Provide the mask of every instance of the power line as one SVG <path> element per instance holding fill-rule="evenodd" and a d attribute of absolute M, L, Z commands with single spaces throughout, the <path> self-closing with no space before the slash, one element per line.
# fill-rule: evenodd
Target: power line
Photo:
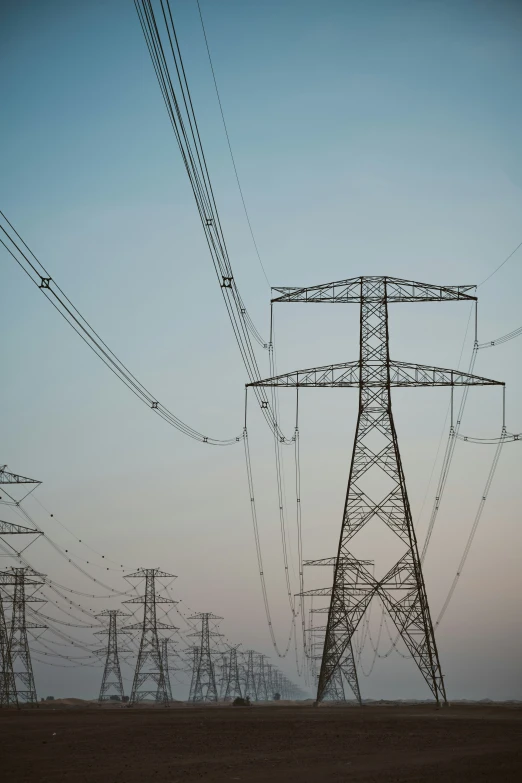
<path fill-rule="evenodd" d="M 197 0 L 198 9 L 212 75 L 217 98 L 231 158 L 238 187 L 250 233 L 255 249 L 257 257 L 267 284 L 271 286 L 265 269 L 262 261 L 257 242 L 255 238 L 238 173 L 229 135 L 216 78 L 207 36 L 200 4 L 199 0 Z"/>
<path fill-rule="evenodd" d="M 232 445 L 240 440 L 240 436 L 223 440 L 209 437 L 191 427 L 174 414 L 155 397 L 137 378 L 118 357 L 74 305 L 31 250 L 1 210 L 0 215 L 9 228 L 0 223 L 0 228 L 8 243 L 0 237 L 0 242 L 11 256 L 69 325 L 92 351 L 121 382 L 143 403 L 170 425 L 189 437 L 200 442 L 220 446 Z M 26 254 L 11 232 L 15 235 L 26 250 Z"/>
<path fill-rule="evenodd" d="M 212 262 L 233 332 L 250 381 L 261 380 L 259 369 L 250 334 L 264 347 L 268 347 L 257 331 L 252 328 L 253 324 L 242 299 L 235 279 L 214 193 L 174 22 L 169 0 L 159 0 L 160 13 L 157 20 L 151 0 L 135 0 L 136 10 L 164 102 L 192 190 Z M 263 415 L 271 428 L 283 442 L 292 443 L 284 437 L 278 425 L 276 413 L 269 404 L 268 397 L 263 389 L 255 388 L 255 393 Z"/>
<path fill-rule="evenodd" d="M 522 242 L 517 245 L 517 246 L 498 267 L 491 272 L 479 285 L 478 287 L 482 286 L 486 282 L 500 270 L 511 258 L 518 250 L 522 246 Z"/>

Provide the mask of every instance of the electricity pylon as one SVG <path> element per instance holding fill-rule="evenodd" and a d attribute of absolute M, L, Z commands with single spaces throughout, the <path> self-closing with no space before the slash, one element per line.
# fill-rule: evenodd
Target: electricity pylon
<path fill-rule="evenodd" d="M 129 633 L 131 631 L 119 630 L 117 626 L 117 618 L 130 616 L 118 610 L 105 610 L 96 616 L 109 618 L 109 629 L 96 632 L 96 635 L 108 635 L 106 648 L 98 651 L 99 653 L 106 652 L 106 658 L 100 691 L 98 701 L 101 703 L 110 699 L 110 695 L 118 695 L 122 701 L 124 696 L 124 691 L 119 660 L 119 652 L 127 653 L 132 651 L 118 648 L 118 633 Z M 115 694 L 107 694 L 110 689 L 115 689 Z"/>
<path fill-rule="evenodd" d="M 242 691 L 240 681 L 239 667 L 237 655 L 239 645 L 236 646 L 231 646 L 228 651 L 227 682 L 224 694 L 223 701 L 228 701 L 238 697 L 242 698 Z"/>
<path fill-rule="evenodd" d="M 247 658 L 244 691 L 246 697 L 250 698 L 258 702 L 258 695 L 256 677 L 254 656 L 258 654 L 254 650 L 250 649 L 245 652 Z"/>
<path fill-rule="evenodd" d="M 194 701 L 195 686 L 196 684 L 199 667 L 199 661 L 200 649 L 197 645 L 193 645 L 191 649 L 192 655 L 192 668 L 191 681 L 188 701 L 190 702 Z"/>
<path fill-rule="evenodd" d="M 256 684 L 257 700 L 264 701 L 269 701 L 269 694 L 267 678 L 267 673 L 265 664 L 265 660 L 268 656 L 261 654 L 257 654 L 257 673 Z"/>
<path fill-rule="evenodd" d="M 162 638 L 160 641 L 160 647 L 165 681 L 169 702 L 173 702 L 172 688 L 170 678 L 170 672 L 175 670 L 170 666 L 169 657 L 169 647 L 174 645 L 174 642 L 166 638 Z M 157 701 L 160 701 L 160 691 L 158 687 L 157 696 Z"/>
<path fill-rule="evenodd" d="M 224 695 L 227 687 L 228 681 L 228 659 L 226 654 L 223 654 L 221 658 L 221 663 L 217 665 L 220 671 L 219 682 L 219 699 L 222 700 L 224 699 Z"/>
<path fill-rule="evenodd" d="M 218 620 L 223 619 L 211 613 L 199 613 L 187 619 L 192 620 L 201 620 L 201 630 L 188 635 L 191 636 L 197 636 L 200 640 L 198 647 L 198 654 L 194 656 L 194 663 L 197 667 L 193 676 L 193 688 L 191 688 L 191 695 L 190 700 L 195 703 L 202 702 L 213 702 L 218 701 L 218 694 L 215 675 L 214 666 L 212 659 L 213 652 L 210 648 L 210 639 L 223 635 L 216 632 L 211 632 L 209 626 L 209 620 Z"/>
<path fill-rule="evenodd" d="M 347 643 L 343 656 L 338 661 L 322 699 L 338 701 L 345 701 L 345 694 L 343 676 L 359 704 L 362 705 L 361 696 L 351 638 Z M 342 574 L 341 582 L 345 586 L 350 583 L 350 574 L 346 575 L 343 571 L 353 569 L 356 574 L 358 566 L 370 568 L 374 562 L 367 560 L 358 560 L 354 558 L 338 557 L 332 557 L 315 560 L 304 561 L 302 566 L 329 566 L 333 567 L 337 565 Z M 308 590 L 302 593 L 303 596 L 332 596 L 332 587 Z M 314 627 L 315 632 L 326 632 L 327 627 Z M 357 588 L 351 587 L 352 591 Z"/>
<path fill-rule="evenodd" d="M 477 301 L 469 292 L 474 286 L 437 286 L 381 276 L 364 276 L 306 288 L 276 288 L 279 296 L 271 302 L 342 303 L 358 303 L 360 307 L 360 347 L 358 360 L 284 374 L 248 385 L 258 386 L 359 388 L 359 410 L 330 603 L 317 694 L 317 703 L 323 699 L 333 674 L 344 656 L 354 633 L 375 593 L 378 594 L 437 702 L 447 703 L 445 690 L 428 602 L 391 406 L 391 386 L 412 387 L 488 385 L 504 385 L 498 382 L 458 371 L 391 360 L 389 350 L 388 304 L 399 302 Z M 367 568 L 359 565 L 354 569 L 340 567 L 341 558 L 353 558 L 348 548 L 352 538 L 375 516 L 394 532 L 404 545 L 405 553 L 381 580 L 376 580 Z M 368 491 L 369 474 L 384 476 L 392 485 L 391 489 Z"/>
<path fill-rule="evenodd" d="M 46 625 L 27 621 L 26 608 L 29 603 L 45 603 L 44 600 L 33 596 L 36 589 L 44 583 L 43 576 L 26 567 L 10 568 L 10 572 L 2 574 L 0 578 L 3 586 L 10 585 L 13 589 L 13 597 L 6 600 L 12 601 L 12 610 L 8 644 L 11 665 L 18 700 L 38 706 L 36 691 L 27 631 L 37 629 L 46 629 Z"/>
<path fill-rule="evenodd" d="M 141 639 L 130 698 L 130 704 L 134 704 L 147 698 L 151 698 L 167 707 L 169 700 L 159 641 L 158 630 L 178 630 L 175 626 L 165 624 L 157 620 L 156 611 L 157 604 L 171 604 L 177 601 L 159 596 L 156 591 L 156 578 L 177 578 L 158 569 L 142 569 L 126 578 L 145 578 L 145 592 L 144 596 L 128 600 L 123 603 L 137 603 L 144 604 L 143 622 L 123 627 L 123 631 L 141 630 Z M 147 688 L 142 687 L 149 679 L 155 683 L 155 689 L 150 682 Z"/>
<path fill-rule="evenodd" d="M 0 586 L 0 708 L 18 704 L 15 679 L 11 656 L 9 640 L 9 634 L 5 618 L 3 594 Z"/>

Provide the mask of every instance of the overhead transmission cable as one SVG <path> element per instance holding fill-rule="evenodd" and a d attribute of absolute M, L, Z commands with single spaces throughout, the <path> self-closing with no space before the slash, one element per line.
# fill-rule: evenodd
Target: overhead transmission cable
<path fill-rule="evenodd" d="M 499 271 L 511 258 L 522 246 L 522 242 L 517 245 L 517 246 L 504 260 L 501 264 L 494 269 L 479 285 L 478 287 L 482 286 L 485 283 Z"/>
<path fill-rule="evenodd" d="M 212 445 L 223 446 L 231 445 L 239 441 L 240 436 L 223 440 L 205 436 L 184 422 L 161 403 L 136 377 L 109 347 L 71 301 L 31 250 L 1 210 L 0 214 L 5 224 L 0 223 L 0 230 L 5 238 L 0 235 L 0 242 L 16 262 L 64 319 L 93 352 L 108 368 L 140 401 L 144 403 L 166 422 L 192 439 Z"/>
<path fill-rule="evenodd" d="M 250 382 L 262 380 L 251 338 L 251 334 L 264 348 L 268 347 L 255 328 L 240 294 L 234 275 L 215 198 L 190 91 L 169 0 L 159 0 L 160 15 L 156 18 L 151 0 L 135 0 L 135 6 L 163 99 L 189 180 L 213 265 L 236 341 Z M 271 407 L 265 390 L 261 387 L 254 387 L 254 392 L 266 421 L 282 442 L 291 443 L 280 430 L 275 411 Z"/>
<path fill-rule="evenodd" d="M 501 452 L 504 444 L 505 427 L 503 426 L 500 438 L 496 448 L 492 464 L 488 475 L 483 493 L 465 546 L 464 551 L 458 566 L 457 571 L 443 605 L 435 623 L 435 629 L 439 625 L 447 609 L 452 598 L 466 562 L 480 521 L 499 461 Z"/>
<path fill-rule="evenodd" d="M 225 118 L 221 99 L 214 68 L 201 8 L 200 1 L 197 0 L 197 4 L 208 57 L 221 116 L 235 176 L 240 194 L 245 215 L 256 254 L 266 282 L 270 287 L 270 283 L 261 257 L 256 239 L 253 230 L 249 214 L 243 192 L 232 148 L 229 134 Z"/>

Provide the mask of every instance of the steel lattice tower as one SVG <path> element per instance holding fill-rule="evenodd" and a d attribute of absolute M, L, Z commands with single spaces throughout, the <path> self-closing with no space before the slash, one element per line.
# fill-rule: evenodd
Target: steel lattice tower
<path fill-rule="evenodd" d="M 160 641 L 160 647 L 165 681 L 169 702 L 173 701 L 172 688 L 170 678 L 170 672 L 175 670 L 170 666 L 169 657 L 169 646 L 174 644 L 170 639 L 162 638 Z M 157 701 L 160 701 L 160 692 L 158 687 L 157 696 Z"/>
<path fill-rule="evenodd" d="M 345 701 L 345 695 L 343 676 L 357 701 L 362 704 L 352 640 L 350 639 L 343 654 L 331 676 L 329 685 L 322 698 L 337 701 Z M 303 566 L 337 566 L 342 573 L 342 582 L 345 586 L 349 584 L 350 574 L 346 576 L 344 572 L 353 569 L 355 572 L 360 565 L 369 568 L 373 565 L 372 561 L 364 560 L 355 560 L 355 558 L 332 557 L 316 560 L 304 561 Z M 304 592 L 302 596 L 332 596 L 332 587 L 308 590 Z M 327 627 L 314 627 L 315 632 L 326 632 Z M 317 658 L 322 661 L 322 655 Z"/>
<path fill-rule="evenodd" d="M 213 652 L 210 647 L 210 639 L 222 635 L 216 632 L 211 632 L 209 626 L 209 621 L 223 619 L 213 614 L 204 612 L 206 613 L 199 613 L 187 619 L 192 620 L 201 620 L 201 631 L 195 632 L 188 635 L 200 637 L 200 643 L 198 647 L 198 653 L 194 655 L 194 664 L 198 666 L 193 675 L 193 689 L 191 686 L 191 693 L 190 700 L 195 703 L 202 702 L 213 702 L 218 701 L 218 694 L 215 675 L 214 666 L 212 659 Z"/>
<path fill-rule="evenodd" d="M 229 648 L 228 656 L 227 675 L 227 682 L 223 698 L 224 702 L 238 697 L 241 698 L 242 694 L 237 653 L 239 645 Z"/>
<path fill-rule="evenodd" d="M 105 610 L 97 616 L 109 618 L 109 626 L 107 630 L 99 631 L 95 635 L 108 635 L 107 646 L 98 653 L 106 652 L 106 658 L 100 691 L 98 700 L 100 703 L 110 699 L 109 690 L 114 689 L 116 695 L 118 695 L 122 701 L 124 696 L 124 691 L 119 660 L 119 652 L 130 652 L 130 650 L 119 649 L 118 644 L 118 633 L 130 633 L 130 631 L 118 630 L 117 623 L 117 617 L 127 617 L 129 615 L 118 610 Z"/>
<path fill-rule="evenodd" d="M 244 689 L 245 697 L 251 698 L 258 702 L 257 676 L 256 677 L 254 656 L 258 654 L 254 650 L 250 649 L 246 651 L 247 659 L 245 677 L 245 684 Z"/>
<path fill-rule="evenodd" d="M 27 631 L 35 629 L 46 629 L 46 625 L 28 622 L 26 615 L 26 606 L 30 603 L 45 603 L 45 600 L 32 596 L 35 590 L 44 583 L 42 576 L 27 567 L 12 568 L 9 573 L 1 575 L 2 584 L 12 586 L 13 592 L 12 603 L 12 611 L 8 646 L 18 700 L 38 706 L 35 684 Z"/>
<path fill-rule="evenodd" d="M 0 708 L 12 705 L 18 705 L 15 679 L 11 656 L 9 640 L 9 634 L 5 618 L 3 595 L 0 587 Z"/>
<path fill-rule="evenodd" d="M 194 701 L 194 696 L 196 683 L 199 667 L 199 662 L 200 648 L 195 645 L 191 647 L 192 655 L 192 668 L 191 681 L 188 701 L 190 702 Z"/>
<path fill-rule="evenodd" d="M 228 681 L 228 662 L 227 655 L 223 654 L 221 659 L 221 663 L 218 666 L 220 670 L 219 683 L 219 696 L 220 700 L 224 700 L 224 695 L 227 687 Z M 196 668 L 194 671 L 196 671 L 197 667 Z"/>
<path fill-rule="evenodd" d="M 262 654 L 258 654 L 257 658 L 258 662 L 257 667 L 258 668 L 256 685 L 257 699 L 263 701 L 269 701 L 269 693 L 267 679 L 267 674 L 265 664 L 266 655 Z"/>
<path fill-rule="evenodd" d="M 169 699 L 158 634 L 158 630 L 178 630 L 175 626 L 165 624 L 157 620 L 156 609 L 157 604 L 171 604 L 177 602 L 171 599 L 158 596 L 156 590 L 156 578 L 177 578 L 173 575 L 156 569 L 143 569 L 125 578 L 145 578 L 145 592 L 144 596 L 128 600 L 123 603 L 139 603 L 144 604 L 143 622 L 127 626 L 121 630 L 142 630 L 140 644 L 130 699 L 132 705 L 149 697 L 167 707 Z M 152 688 L 150 682 L 148 688 L 142 688 L 148 680 L 152 680 L 156 687 Z"/>
<path fill-rule="evenodd" d="M 330 603 L 317 694 L 317 703 L 324 698 L 333 675 L 345 655 L 354 633 L 374 595 L 378 594 L 437 702 L 446 704 L 446 695 L 426 592 L 391 406 L 391 386 L 412 387 L 487 385 L 503 385 L 498 382 L 458 371 L 391 360 L 389 350 L 388 307 L 390 303 L 409 302 L 477 301 L 469 292 L 476 286 L 437 286 L 387 277 L 365 276 L 306 288 L 276 288 L 279 295 L 271 302 L 354 303 L 360 304 L 360 347 L 358 360 L 285 374 L 249 385 L 261 386 L 359 388 L 359 409 Z M 369 570 L 356 562 L 349 549 L 352 538 L 375 516 L 396 534 L 404 546 L 404 554 L 382 579 L 376 580 Z M 392 489 L 371 497 L 366 487 L 368 478 L 383 475 L 392 481 Z M 340 567 L 342 558 L 352 558 L 354 567 Z"/>

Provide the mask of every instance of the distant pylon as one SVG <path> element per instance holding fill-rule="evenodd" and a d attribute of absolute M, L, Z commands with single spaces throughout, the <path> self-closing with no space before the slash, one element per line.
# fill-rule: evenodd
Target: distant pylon
<path fill-rule="evenodd" d="M 250 649 L 246 651 L 247 659 L 244 690 L 245 696 L 256 701 L 258 701 L 257 685 L 256 680 L 255 664 L 254 657 L 257 654 L 254 650 Z"/>
<path fill-rule="evenodd" d="M 213 702 L 218 701 L 218 694 L 215 675 L 214 666 L 212 659 L 212 652 L 210 648 L 210 638 L 223 635 L 209 630 L 209 620 L 218 620 L 223 619 L 211 613 L 198 613 L 187 619 L 194 620 L 201 620 L 201 631 L 195 632 L 188 635 L 191 636 L 196 636 L 200 638 L 199 651 L 197 658 L 197 668 L 194 680 L 194 685 L 191 699 L 194 703 L 203 702 Z"/>
<path fill-rule="evenodd" d="M 275 677 L 274 679 L 275 672 L 274 667 L 270 664 L 266 664 L 265 668 L 266 688 L 267 696 L 267 700 L 273 700 L 274 696 L 274 687 Z"/>
<path fill-rule="evenodd" d="M 151 698 L 167 707 L 169 700 L 159 641 L 158 630 L 178 630 L 175 626 L 165 624 L 158 621 L 156 614 L 156 604 L 174 604 L 176 601 L 156 595 L 156 578 L 177 578 L 173 575 L 156 569 L 143 569 L 125 578 L 145 578 L 145 592 L 144 596 L 128 600 L 123 603 L 140 603 L 144 604 L 143 622 L 127 626 L 121 630 L 142 630 L 140 644 L 130 699 L 130 704 L 134 704 L 147 698 Z M 150 683 L 147 688 L 142 688 L 148 680 L 152 680 L 156 687 L 152 688 Z"/>
<path fill-rule="evenodd" d="M 362 705 L 361 696 L 352 642 L 351 638 L 346 644 L 344 652 L 333 669 L 331 677 L 324 692 L 323 699 L 335 701 L 345 701 L 345 693 L 343 676 L 359 704 Z M 337 565 L 343 584 L 350 584 L 350 571 L 357 573 L 359 568 L 373 568 L 373 561 L 367 560 L 359 560 L 352 557 L 332 557 L 316 560 L 303 561 L 303 566 L 329 566 L 333 568 Z M 302 596 L 332 596 L 332 587 L 308 590 L 304 592 Z M 313 627 L 315 633 L 321 632 L 326 633 L 327 627 Z M 357 592 L 357 584 L 353 589 L 353 595 Z M 322 656 L 318 656 L 318 660 L 322 660 Z M 343 641 L 341 636 L 339 644 Z M 361 594 L 365 597 L 365 591 Z"/>
<path fill-rule="evenodd" d="M 32 597 L 35 590 L 44 583 L 42 576 L 27 567 L 17 567 L 1 575 L 2 584 L 12 586 L 13 591 L 12 602 L 11 624 L 9 634 L 9 650 L 18 700 L 38 706 L 37 698 L 27 631 L 34 629 L 46 629 L 46 625 L 28 622 L 26 616 L 26 608 L 27 604 L 36 602 L 45 603 L 43 599 Z"/>
<path fill-rule="evenodd" d="M 237 697 L 242 698 L 242 691 L 240 681 L 239 668 L 237 654 L 239 645 L 228 648 L 228 673 L 227 684 L 224 695 L 224 701 L 235 699 Z"/>
<path fill-rule="evenodd" d="M 218 665 L 220 670 L 219 683 L 219 696 L 220 700 L 224 700 L 224 695 L 227 687 L 228 681 L 228 658 L 226 654 L 224 654 L 221 659 L 221 663 Z"/>
<path fill-rule="evenodd" d="M 5 618 L 2 590 L 0 586 L 0 707 L 6 707 L 12 705 L 18 705 L 15 678 L 12 664 L 9 640 L 9 634 Z"/>
<path fill-rule="evenodd" d="M 196 645 L 191 646 L 192 656 L 192 668 L 191 681 L 188 701 L 190 702 L 194 701 L 194 697 L 195 689 L 199 667 L 199 662 L 200 648 Z"/>
<path fill-rule="evenodd" d="M 170 672 L 175 670 L 170 666 L 169 657 L 169 647 L 174 644 L 170 639 L 162 638 L 160 641 L 160 647 L 165 681 L 169 702 L 173 701 L 171 682 L 170 677 Z M 160 701 L 161 696 L 159 687 L 158 689 L 157 694 L 157 701 Z"/>
<path fill-rule="evenodd" d="M 106 658 L 100 691 L 98 700 L 100 703 L 104 701 L 109 700 L 111 695 L 118 695 L 122 701 L 124 696 L 124 691 L 119 660 L 119 652 L 130 652 L 130 650 L 123 650 L 118 648 L 118 633 L 130 633 L 130 631 L 118 630 L 117 623 L 117 618 L 121 616 L 126 618 L 129 615 L 118 610 L 105 610 L 96 616 L 109 617 L 109 626 L 107 630 L 99 631 L 95 635 L 108 635 L 106 648 L 97 652 L 106 652 Z M 114 689 L 115 694 L 107 694 L 110 689 Z"/>
<path fill-rule="evenodd" d="M 269 701 L 269 691 L 267 677 L 267 665 L 265 665 L 265 660 L 267 656 L 263 654 L 257 654 L 257 677 L 256 688 L 258 700 L 263 701 Z"/>

